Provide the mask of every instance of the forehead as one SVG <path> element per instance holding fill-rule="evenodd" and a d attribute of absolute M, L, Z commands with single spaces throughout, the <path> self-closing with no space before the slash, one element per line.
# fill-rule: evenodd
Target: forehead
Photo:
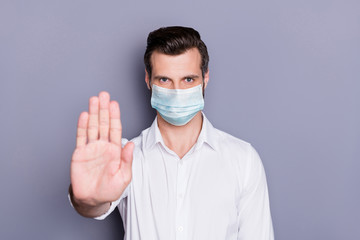
<path fill-rule="evenodd" d="M 179 55 L 169 55 L 161 53 L 157 51 L 154 51 L 151 56 L 152 75 L 157 74 L 170 75 L 168 74 L 182 73 L 191 74 L 189 73 L 198 74 L 201 72 L 201 56 L 199 50 L 196 48 L 192 48 Z"/>

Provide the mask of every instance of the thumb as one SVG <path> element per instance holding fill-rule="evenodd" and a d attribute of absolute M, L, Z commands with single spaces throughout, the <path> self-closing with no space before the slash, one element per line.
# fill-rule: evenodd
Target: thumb
<path fill-rule="evenodd" d="M 124 147 L 122 150 L 121 155 L 121 162 L 120 167 L 125 170 L 130 169 L 131 169 L 133 157 L 134 143 L 129 141 Z"/>

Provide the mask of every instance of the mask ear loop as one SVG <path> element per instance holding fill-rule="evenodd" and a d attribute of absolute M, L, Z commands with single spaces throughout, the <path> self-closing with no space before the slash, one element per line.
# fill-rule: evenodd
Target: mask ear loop
<path fill-rule="evenodd" d="M 150 93 L 152 96 L 152 90 L 151 79 L 149 79 L 149 87 Z"/>
<path fill-rule="evenodd" d="M 205 97 L 205 89 L 204 76 L 203 78 L 203 82 L 202 93 L 204 99 Z"/>
<path fill-rule="evenodd" d="M 149 86 L 150 90 L 152 90 L 152 86 L 151 82 L 152 80 L 149 76 Z"/>

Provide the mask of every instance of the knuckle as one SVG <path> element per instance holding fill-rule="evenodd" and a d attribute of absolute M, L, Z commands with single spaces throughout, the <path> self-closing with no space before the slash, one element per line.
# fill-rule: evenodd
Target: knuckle
<path fill-rule="evenodd" d="M 97 125 L 89 125 L 88 130 L 91 131 L 97 131 L 98 127 Z"/>
<path fill-rule="evenodd" d="M 82 137 L 86 136 L 86 130 L 84 129 L 78 129 L 77 134 L 78 137 Z"/>
<path fill-rule="evenodd" d="M 89 119 L 88 127 L 89 125 L 89 127 L 93 126 L 97 126 L 98 122 L 98 119 L 94 117 L 93 117 Z"/>
<path fill-rule="evenodd" d="M 110 131 L 111 134 L 115 135 L 120 133 L 119 129 L 111 128 Z"/>
<path fill-rule="evenodd" d="M 108 125 L 109 123 L 108 119 L 104 118 L 101 118 L 99 122 L 100 125 Z"/>

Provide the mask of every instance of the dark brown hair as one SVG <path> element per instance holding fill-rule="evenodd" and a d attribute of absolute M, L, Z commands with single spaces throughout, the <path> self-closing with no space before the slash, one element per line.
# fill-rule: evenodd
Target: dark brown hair
<path fill-rule="evenodd" d="M 202 41 L 199 33 L 195 29 L 187 27 L 177 26 L 173 26 L 169 27 L 163 27 L 149 33 L 147 40 L 147 47 L 144 56 L 144 62 L 146 70 L 148 73 L 150 79 L 152 73 L 151 56 L 154 51 L 169 55 L 177 55 L 181 54 L 190 49 L 195 47 L 199 50 L 201 57 L 201 63 L 200 67 L 202 72 L 203 77 L 208 70 L 209 54 L 208 56 L 207 48 L 203 41 Z"/>

